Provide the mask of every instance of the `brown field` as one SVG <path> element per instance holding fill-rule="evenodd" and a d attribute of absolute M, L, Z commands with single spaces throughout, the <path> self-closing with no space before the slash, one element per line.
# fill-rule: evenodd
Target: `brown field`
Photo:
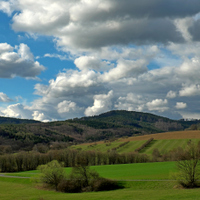
<path fill-rule="evenodd" d="M 130 137 L 126 139 L 122 139 L 122 141 L 132 141 L 143 140 L 147 140 L 151 138 L 153 138 L 157 140 L 172 139 L 200 139 L 200 130 L 185 130 L 187 131 L 183 131 L 167 132 L 154 134 L 139 136 Z"/>

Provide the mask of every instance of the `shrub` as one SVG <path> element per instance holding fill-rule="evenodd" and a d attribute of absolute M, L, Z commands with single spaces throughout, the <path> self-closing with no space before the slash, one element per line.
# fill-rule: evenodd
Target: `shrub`
<path fill-rule="evenodd" d="M 39 181 L 49 186 L 53 187 L 58 191 L 72 193 L 86 192 L 93 191 L 114 190 L 122 187 L 118 184 L 118 182 L 99 177 L 99 175 L 96 171 L 89 169 L 89 167 L 85 165 L 85 160 L 83 159 L 79 165 L 75 167 L 73 167 L 72 171 L 68 178 L 66 177 L 64 169 L 62 164 L 59 164 L 58 161 L 54 160 L 50 162 L 45 165 L 41 165 L 37 168 L 41 171 L 41 173 L 39 177 Z"/>
<path fill-rule="evenodd" d="M 90 182 L 94 180 L 99 178 L 99 174 L 96 171 L 89 169 L 89 166 L 80 165 L 80 166 L 73 167 L 72 171 L 70 175 L 70 180 L 78 180 L 80 183 L 82 188 L 90 186 Z"/>
<path fill-rule="evenodd" d="M 82 186 L 81 181 L 77 179 L 73 179 L 67 180 L 68 179 L 63 179 L 58 185 L 58 191 L 64 192 L 67 193 L 78 193 L 82 191 Z"/>
<path fill-rule="evenodd" d="M 65 178 L 65 174 L 64 170 L 63 165 L 58 163 L 58 161 L 54 160 L 44 165 L 40 165 L 38 168 L 41 172 L 39 179 L 40 179 L 40 182 L 47 184 L 47 185 L 55 187 L 56 190 L 58 190 L 58 184 Z"/>
<path fill-rule="evenodd" d="M 98 178 L 100 179 L 94 180 L 92 181 L 91 186 L 93 191 L 105 191 L 119 189 L 123 187 L 116 181 L 111 180 L 103 178 Z"/>
<path fill-rule="evenodd" d="M 199 146 L 194 144 L 195 143 L 190 143 L 186 149 L 177 157 L 177 168 L 179 172 L 177 177 L 179 184 L 180 184 L 184 187 L 189 188 L 191 188 L 199 186 L 200 172 L 200 160 L 199 162 L 200 156 L 200 151 Z"/>

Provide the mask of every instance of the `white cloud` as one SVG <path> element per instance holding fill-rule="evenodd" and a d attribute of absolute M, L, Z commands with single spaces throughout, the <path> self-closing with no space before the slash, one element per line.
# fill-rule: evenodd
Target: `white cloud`
<path fill-rule="evenodd" d="M 18 53 L 20 57 L 24 60 L 34 61 L 34 57 L 30 50 L 30 49 L 27 45 L 22 43 L 22 44 L 19 45 Z"/>
<path fill-rule="evenodd" d="M 192 96 L 200 95 L 200 85 L 191 85 L 189 86 L 185 86 L 179 91 L 179 95 L 182 96 L 189 96 L 187 97 Z"/>
<path fill-rule="evenodd" d="M 123 59 L 119 60 L 116 67 L 109 70 L 109 71 L 104 73 L 101 77 L 102 81 L 106 82 L 115 81 L 124 78 L 132 77 L 136 77 L 144 73 L 148 70 L 146 66 L 147 64 L 146 60 L 139 60 L 135 61 L 131 60 L 121 60 Z"/>
<path fill-rule="evenodd" d="M 11 99 L 7 96 L 7 95 L 2 92 L 0 92 L 0 102 L 9 102 L 13 100 Z"/>
<path fill-rule="evenodd" d="M 183 43 L 185 44 L 170 43 L 167 48 L 174 54 L 185 58 L 190 57 L 194 57 L 195 54 L 198 58 L 200 55 L 200 43 L 196 41 L 195 42 Z"/>
<path fill-rule="evenodd" d="M 89 91 L 96 87 L 98 87 L 97 78 L 98 74 L 97 74 L 93 71 L 88 71 L 85 73 L 81 71 L 80 72 L 76 70 L 66 70 L 66 72 L 59 73 L 56 79 L 54 81 L 53 79 L 49 81 L 49 85 L 47 86 L 40 84 L 36 84 L 35 89 L 37 89 L 35 93 L 42 96 L 46 95 L 48 96 L 52 96 L 56 97 L 69 95 L 76 94 L 80 95 Z"/>
<path fill-rule="evenodd" d="M 167 107 L 168 103 L 167 99 L 164 100 L 160 99 L 156 99 L 152 101 L 147 103 L 146 105 L 147 105 L 149 111 L 156 111 L 163 112 L 169 109 L 168 105 Z"/>
<path fill-rule="evenodd" d="M 44 114 L 45 113 L 41 113 L 38 111 L 34 111 L 32 115 L 34 120 L 46 122 L 50 120 L 44 119 L 46 118 Z"/>
<path fill-rule="evenodd" d="M 104 61 L 103 61 L 99 58 L 92 56 L 82 56 L 78 58 L 74 60 L 74 62 L 78 69 L 79 68 L 81 70 L 90 70 L 90 69 L 98 71 L 103 71 L 108 69 L 112 66 L 114 65 L 108 66 L 111 64 L 107 61 L 108 62 Z"/>
<path fill-rule="evenodd" d="M 11 0 L 9 1 L 1 1 L 0 4 L 0 10 L 1 10 L 6 13 L 10 16 L 15 9 L 17 9 L 17 2 L 15 0 Z"/>
<path fill-rule="evenodd" d="M 68 50 L 76 49 L 86 51 L 98 48 L 115 45 L 127 45 L 131 43 L 146 44 L 157 42 L 155 43 L 182 42 L 189 37 L 189 32 L 187 32 L 187 26 L 189 22 L 185 18 L 191 19 L 190 18 L 199 12 L 198 6 L 200 5 L 196 0 L 191 0 L 190 4 L 183 2 L 164 0 L 160 4 L 156 1 L 149 1 L 143 0 L 139 3 L 134 1 L 129 0 L 125 3 L 117 0 L 87 1 L 76 0 L 72 1 L 59 0 L 55 2 L 51 0 L 41 1 L 9 0 L 9 1 L 0 1 L 0 9 L 9 14 L 11 14 L 14 9 L 18 11 L 13 17 L 13 21 L 12 26 L 15 31 L 24 31 L 30 34 L 37 34 L 50 35 L 56 38 L 59 46 L 62 46 Z M 178 9 L 181 5 L 182 9 Z"/>
<path fill-rule="evenodd" d="M 176 69 L 179 74 L 179 76 L 183 77 L 183 78 L 188 80 L 188 82 L 194 83 L 196 80 L 198 83 L 199 79 L 199 73 L 197 73 L 200 69 L 200 64 L 199 60 L 200 56 L 199 58 L 195 57 L 193 57 L 190 59 L 185 60 L 181 66 L 177 69 Z"/>
<path fill-rule="evenodd" d="M 61 60 L 67 60 L 70 59 L 66 57 L 68 56 L 65 56 L 57 54 L 50 54 L 48 53 L 44 55 L 44 57 L 55 58 L 57 58 Z"/>
<path fill-rule="evenodd" d="M 10 45 L 6 43 L 0 43 L 0 54 L 7 52 L 13 51 L 14 48 Z"/>
<path fill-rule="evenodd" d="M 162 43 L 166 44 L 169 42 L 181 42 L 190 41 L 193 33 L 187 29 L 191 26 L 194 26 L 198 28 L 198 24 L 193 22 L 199 21 L 193 17 L 199 13 L 200 3 L 196 0 L 191 0 L 189 5 L 187 1 L 183 1 L 163 0 L 161 3 L 157 1 L 143 0 L 139 2 L 128 0 L 125 3 L 118 0 L 95 0 L 93 1 L 79 0 L 68 1 L 64 0 L 59 0 L 55 1 L 51 0 L 41 1 L 9 0 L 0 2 L 0 10 L 10 14 L 14 11 L 18 11 L 12 17 L 12 28 L 16 31 L 23 31 L 31 35 L 39 34 L 55 36 L 58 46 L 62 47 L 68 51 L 78 49 L 77 51 L 90 51 L 99 48 L 111 46 L 136 44 Z"/>
<path fill-rule="evenodd" d="M 111 91 L 107 94 L 102 94 L 93 96 L 94 102 L 93 106 L 89 107 L 85 110 L 85 115 L 87 116 L 91 116 L 99 114 L 110 110 L 112 105 L 112 101 L 111 100 L 113 96 L 113 91 Z"/>
<path fill-rule="evenodd" d="M 38 61 L 34 62 L 33 54 L 31 52 L 29 48 L 26 44 L 21 44 L 17 47 L 18 51 L 18 52 L 12 51 L 15 49 L 6 43 L 0 43 L 0 78 L 11 78 L 16 76 L 20 76 L 26 78 L 34 78 L 41 73 L 41 71 L 45 70 L 44 66 L 40 65 Z"/>
<path fill-rule="evenodd" d="M 183 102 L 177 102 L 175 107 L 177 108 L 175 109 L 185 109 L 187 106 L 187 104 Z"/>
<path fill-rule="evenodd" d="M 58 113 L 66 113 L 70 112 L 71 109 L 73 111 L 76 110 L 76 103 L 69 101 L 65 101 L 67 100 L 64 101 L 59 103 L 58 106 Z"/>
<path fill-rule="evenodd" d="M 170 90 L 167 94 L 166 97 L 171 99 L 176 97 L 177 96 L 176 92 Z"/>
<path fill-rule="evenodd" d="M 141 95 L 137 95 L 132 93 L 128 93 L 126 97 L 119 97 L 117 101 L 117 104 L 115 104 L 115 108 L 119 110 L 138 111 L 140 112 L 143 111 L 145 102 L 147 100 Z"/>
<path fill-rule="evenodd" d="M 2 112 L 4 116 L 9 117 L 19 118 L 26 119 L 31 119 L 32 117 L 32 112 L 24 106 L 23 105 L 18 103 L 19 104 L 14 104 L 9 106 L 5 109 L 0 112 Z"/>
<path fill-rule="evenodd" d="M 199 79 L 200 73 L 200 58 L 199 19 L 193 17 L 199 12 L 200 0 L 183 1 L 165 0 L 160 2 L 149 0 L 134 1 L 130 0 L 125 1 L 117 0 L 76 0 L 70 1 L 62 0 L 30 1 L 22 0 L 0 1 L 0 9 L 12 16 L 12 11 L 17 11 L 12 17 L 11 27 L 16 31 L 24 32 L 28 38 L 32 37 L 36 40 L 42 35 L 52 36 L 59 50 L 68 54 L 45 54 L 44 57 L 54 57 L 62 60 L 73 59 L 77 69 L 65 70 L 59 73 L 55 79 L 51 79 L 48 84 L 35 84 L 35 94 L 42 96 L 32 103 L 30 107 L 25 106 L 13 105 L 3 111 L 8 115 L 17 116 L 17 110 L 20 116 L 24 116 L 26 111 L 29 117 L 40 120 L 62 119 L 85 115 L 94 115 L 112 109 L 124 109 L 167 114 L 172 113 L 175 105 L 178 113 L 184 113 L 180 108 L 185 109 L 184 116 L 197 106 L 199 102 L 195 96 L 200 94 L 200 83 Z M 40 63 L 34 61 L 34 56 L 27 45 L 21 44 L 15 48 L 6 43 L 0 43 L 0 78 L 10 78 L 16 76 L 36 78 L 44 68 Z M 188 102 L 193 101 L 193 108 Z"/>

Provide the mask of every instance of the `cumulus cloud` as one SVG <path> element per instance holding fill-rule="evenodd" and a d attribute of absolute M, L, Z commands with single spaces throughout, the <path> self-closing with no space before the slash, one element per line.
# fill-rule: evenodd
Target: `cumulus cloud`
<path fill-rule="evenodd" d="M 186 86 L 182 88 L 179 92 L 179 95 L 182 96 L 193 96 L 200 95 L 200 85 L 189 85 L 191 86 Z"/>
<path fill-rule="evenodd" d="M 175 109 L 185 109 L 187 106 L 187 104 L 183 102 L 177 102 L 175 107 L 177 108 Z"/>
<path fill-rule="evenodd" d="M 26 78 L 34 78 L 41 73 L 41 71 L 45 70 L 44 66 L 40 65 L 40 63 L 36 61 L 35 63 L 33 55 L 31 52 L 29 47 L 25 44 L 20 44 L 17 48 L 17 53 L 16 50 L 15 52 L 13 47 L 6 43 L 0 43 L 0 78 L 11 78 L 16 76 L 20 76 Z"/>
<path fill-rule="evenodd" d="M 110 64 L 111 63 L 107 61 L 103 61 L 99 58 L 92 56 L 80 56 L 82 57 L 78 57 L 74 62 L 78 69 L 79 68 L 81 70 L 88 70 L 92 69 L 90 70 L 100 71 L 104 71 L 108 69 L 112 66 L 114 65 L 109 66 Z"/>
<path fill-rule="evenodd" d="M 148 70 L 146 66 L 147 65 L 146 60 L 139 60 L 135 61 L 129 60 L 119 60 L 117 65 L 114 69 L 113 67 L 109 72 L 104 73 L 101 77 L 103 81 L 108 82 L 115 80 L 118 80 L 123 78 L 132 77 L 136 77 L 141 74 L 146 72 Z"/>
<path fill-rule="evenodd" d="M 58 112 L 61 113 L 69 112 L 71 110 L 75 110 L 76 106 L 76 103 L 69 101 L 65 101 L 67 100 L 64 101 L 59 103 L 58 106 Z"/>
<path fill-rule="evenodd" d="M 75 114 L 72 116 L 93 115 L 112 109 L 123 109 L 157 113 L 162 112 L 163 115 L 181 117 L 178 113 L 172 113 L 170 109 L 177 101 L 181 102 L 180 98 L 182 93 L 180 91 L 187 87 L 189 83 L 194 83 L 199 80 L 197 78 L 192 78 L 193 74 L 197 77 L 199 73 L 199 66 L 194 62 L 194 58 L 183 58 L 181 65 L 175 66 L 165 66 L 160 68 L 148 70 L 148 65 L 160 55 L 161 48 L 153 46 L 149 46 L 148 48 L 134 49 L 124 49 L 121 53 L 113 51 L 110 59 L 116 59 L 120 54 L 122 58 L 115 63 L 112 64 L 115 66 L 107 71 L 105 70 L 100 73 L 97 69 L 96 71 L 93 66 L 100 66 L 100 58 L 96 64 L 96 55 L 92 56 L 82 56 L 75 62 L 79 70 L 66 70 L 58 74 L 55 80 L 54 79 L 50 80 L 48 85 L 36 84 L 35 89 L 36 89 L 35 93 L 41 95 L 41 99 L 34 103 L 36 109 L 43 109 L 47 107 L 43 113 L 54 118 L 69 118 L 71 113 Z M 65 102 L 67 112 L 70 104 L 81 108 L 76 110 L 71 109 L 70 112 L 62 113 L 58 106 L 60 102 Z M 112 98 L 107 98 L 110 100 L 102 102 L 98 100 L 98 95 L 107 94 L 112 90 L 113 92 Z M 104 57 L 106 52 L 111 50 L 106 49 L 100 53 L 100 57 Z M 192 72 L 189 69 L 189 62 L 194 64 Z M 49 105 L 54 105 L 54 113 L 47 110 L 53 110 Z M 183 67 L 186 62 L 186 71 Z M 185 109 L 189 109 L 188 105 Z M 177 109 L 178 111 L 182 109 Z"/>
<path fill-rule="evenodd" d="M 168 103 L 167 99 L 164 100 L 160 99 L 156 99 L 152 101 L 147 103 L 146 105 L 147 105 L 149 111 L 156 111 L 163 112 L 169 109 L 167 105 L 168 105 Z"/>
<path fill-rule="evenodd" d="M 102 94 L 96 95 L 93 97 L 94 101 L 94 102 L 93 106 L 89 107 L 85 110 L 85 115 L 88 116 L 96 115 L 110 110 L 112 105 L 112 101 L 111 100 L 113 96 L 113 91 L 109 91 L 109 93 L 107 94 Z"/>
<path fill-rule="evenodd" d="M 0 43 L 0 54 L 7 52 L 13 51 L 14 48 L 10 45 L 6 43 Z"/>
<path fill-rule="evenodd" d="M 19 56 L 24 60 L 30 61 L 34 61 L 34 57 L 30 50 L 30 48 L 26 45 L 22 43 L 22 44 L 19 45 L 18 52 Z"/>
<path fill-rule="evenodd" d="M 13 11 L 17 11 L 12 18 L 12 28 L 16 31 L 24 31 L 30 34 L 37 34 L 50 35 L 55 37 L 57 41 L 57 45 L 62 47 L 67 51 L 76 49 L 86 51 L 114 45 L 129 45 L 130 43 L 137 44 L 162 43 L 166 44 L 169 42 L 182 43 L 193 39 L 198 40 L 199 20 L 195 20 L 194 16 L 198 14 L 200 4 L 198 0 L 190 0 L 190 4 L 187 0 L 182 1 L 164 0 L 162 2 L 151 0 L 144 0 L 137 2 L 129 0 L 125 2 L 117 0 L 93 0 L 95 1 L 81 0 L 68 1 L 62 0 L 54 1 L 50 0 L 44 1 L 39 1 L 9 0 L 0 2 L 0 10 L 10 15 Z"/>
<path fill-rule="evenodd" d="M 46 122 L 46 121 L 50 121 L 48 120 L 47 120 L 44 114 L 45 113 L 41 113 L 38 111 L 34 111 L 32 115 L 34 120 Z"/>
<path fill-rule="evenodd" d="M 6 115 L 18 116 L 24 117 L 26 112 L 28 117 L 43 121 L 57 119 L 62 119 L 87 115 L 95 115 L 113 109 L 122 109 L 142 111 L 149 111 L 153 113 L 161 113 L 170 117 L 175 107 L 178 117 L 184 112 L 184 117 L 198 104 L 198 100 L 194 97 L 200 94 L 199 84 L 200 66 L 200 42 L 199 31 L 200 21 L 198 16 L 200 4 L 200 0 L 185 0 L 181 1 L 167 0 L 142 0 L 138 1 L 128 0 L 126 2 L 119 0 L 76 0 L 72 1 L 60 0 L 55 1 L 51 0 L 41 1 L 9 0 L 0 2 L 0 9 L 12 17 L 11 27 L 16 31 L 23 31 L 32 36 L 48 35 L 53 37 L 59 50 L 67 52 L 67 54 L 45 54 L 44 57 L 49 58 L 53 57 L 63 60 L 72 59 L 76 67 L 75 69 L 61 71 L 55 79 L 51 79 L 48 84 L 39 83 L 35 85 L 35 94 L 40 95 L 29 107 L 20 105 L 13 105 L 2 111 Z M 0 78 L 10 78 L 14 76 L 29 77 L 35 78 L 45 68 L 39 63 L 34 61 L 34 56 L 27 45 L 21 44 L 15 48 L 6 43 L 0 43 Z M 189 97 L 193 99 L 194 107 L 189 102 Z"/>
<path fill-rule="evenodd" d="M 44 96 L 44 95 L 57 97 L 61 96 L 72 95 L 72 94 L 76 95 L 76 94 L 80 96 L 86 92 L 92 92 L 93 90 L 98 88 L 97 76 L 99 75 L 95 73 L 96 72 L 90 70 L 85 73 L 81 71 L 73 70 L 68 70 L 65 72 L 59 73 L 56 79 L 54 81 L 53 79 L 49 81 L 49 86 L 38 84 L 35 87 L 36 91 L 35 93 L 39 95 Z"/>
<path fill-rule="evenodd" d="M 119 110 L 140 111 L 140 112 L 144 110 L 145 104 L 144 106 L 145 102 L 145 98 L 141 95 L 139 95 L 132 93 L 128 93 L 127 96 L 123 97 L 119 97 L 116 104 L 115 103 L 115 108 Z"/>
<path fill-rule="evenodd" d="M 191 0 L 189 4 L 187 0 L 183 1 L 164 0 L 161 2 L 144 0 L 137 2 L 129 0 L 125 3 L 118 0 L 88 1 L 74 0 L 73 2 L 61 0 L 57 1 L 48 0 L 44 2 L 42 1 L 34 1 L 12 0 L 8 1 L 0 1 L 0 9 L 9 14 L 11 14 L 14 8 L 18 11 L 13 17 L 13 21 L 12 26 L 15 31 L 24 31 L 29 33 L 33 33 L 56 36 L 58 45 L 68 49 L 73 49 L 78 48 L 86 51 L 92 49 L 115 45 L 126 45 L 132 43 L 148 43 L 157 42 L 161 43 L 176 42 L 183 42 L 189 38 L 190 34 L 187 30 L 192 22 L 188 23 L 190 18 L 198 13 L 200 4 L 197 0 Z M 196 21 L 193 26 L 198 28 L 198 24 Z M 184 19 L 182 22 L 180 18 Z"/>
<path fill-rule="evenodd" d="M 83 107 L 80 107 L 74 102 L 66 100 L 65 100 L 61 102 L 60 102 L 57 107 L 57 111 L 61 118 L 74 118 L 78 116 L 80 116 L 80 112 L 82 116 L 83 115 L 84 109 Z"/>
<path fill-rule="evenodd" d="M 19 118 L 26 119 L 31 119 L 32 117 L 32 112 L 23 105 L 19 103 L 17 104 L 9 105 L 7 108 L 1 111 L 4 116 L 9 117 Z"/>
<path fill-rule="evenodd" d="M 9 1 L 1 1 L 0 4 L 0 10 L 4 11 L 2 12 L 9 14 L 7 15 L 11 15 L 14 10 L 17 9 L 17 2 L 15 0 L 11 0 Z"/>

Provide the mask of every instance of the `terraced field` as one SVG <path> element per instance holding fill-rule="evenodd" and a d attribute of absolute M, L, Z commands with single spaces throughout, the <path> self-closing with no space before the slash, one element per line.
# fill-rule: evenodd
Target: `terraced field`
<path fill-rule="evenodd" d="M 162 153 L 169 151 L 177 147 L 186 147 L 187 144 L 190 140 L 196 142 L 200 141 L 200 131 L 179 131 L 175 132 L 170 132 L 155 134 L 125 138 L 121 138 L 116 140 L 112 142 L 106 142 L 102 141 L 94 143 L 89 143 L 78 145 L 72 146 L 72 148 L 77 149 L 84 150 L 88 150 L 88 151 L 92 150 L 106 152 L 115 148 L 118 153 L 132 152 L 146 142 L 149 138 L 154 138 L 154 140 L 146 147 L 141 151 L 141 153 L 152 154 L 153 150 L 156 148 Z M 126 143 L 124 146 L 120 147 L 119 146 L 124 143 Z"/>

